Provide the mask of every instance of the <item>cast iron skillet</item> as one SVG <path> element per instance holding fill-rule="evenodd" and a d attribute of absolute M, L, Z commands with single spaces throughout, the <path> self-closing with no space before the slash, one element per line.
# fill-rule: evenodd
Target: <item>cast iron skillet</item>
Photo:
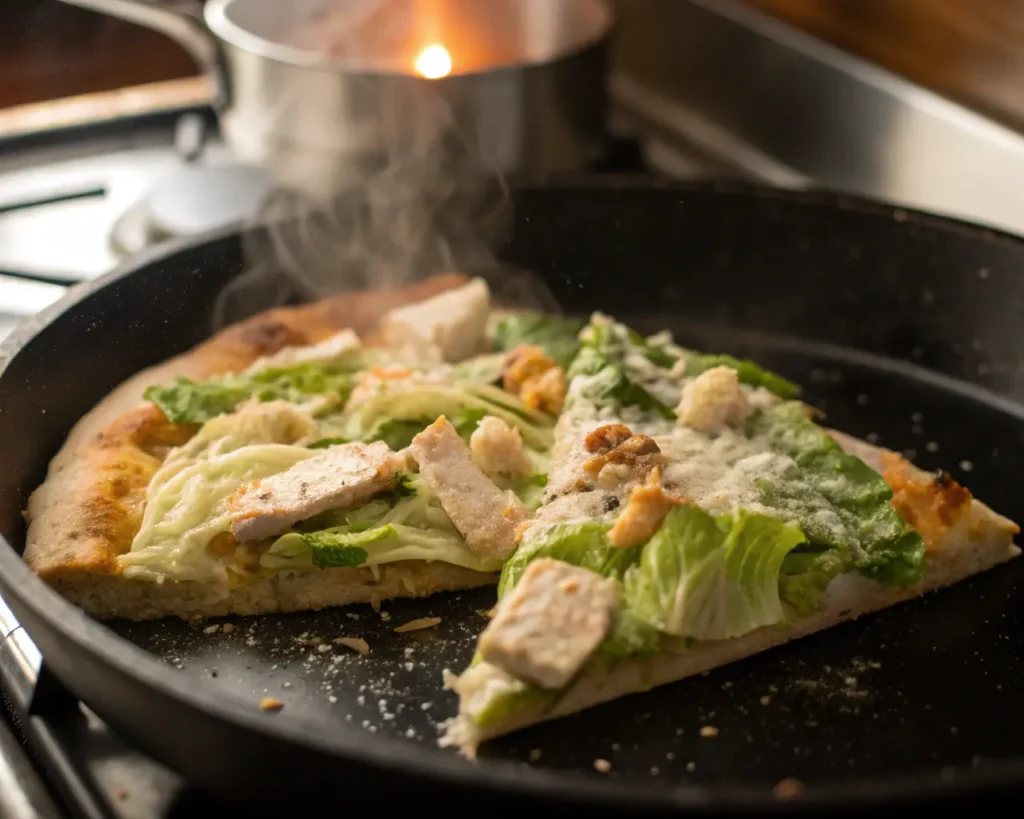
<path fill-rule="evenodd" d="M 563 801 L 592 812 L 617 809 L 702 812 L 856 808 L 1011 793 L 1024 774 L 1024 702 L 1017 693 L 1024 678 L 1024 559 L 952 588 L 711 673 L 498 741 L 473 765 L 435 747 L 436 722 L 453 712 L 453 696 L 439 690 L 442 668 L 462 669 L 494 593 L 488 590 L 385 605 L 387 621 L 367 608 L 232 620 L 236 631 L 213 633 L 175 621 L 102 625 L 82 615 L 31 575 L 18 557 L 24 535 L 20 511 L 70 426 L 122 379 L 205 338 L 214 295 L 243 266 L 238 235 L 226 234 L 157 252 L 69 296 L 10 341 L 0 381 L 0 533 L 0 579 L 4 595 L 58 677 L 127 739 L 216 794 L 276 810 L 357 809 L 360 804 L 479 807 L 491 814 Z M 912 453 L 924 467 L 946 466 L 996 509 L 1020 521 L 1024 418 L 1020 319 L 1024 242 L 971 226 L 836 196 L 779 193 L 729 186 L 604 183 L 520 190 L 515 231 L 504 257 L 543 275 L 567 311 L 606 310 L 650 330 L 670 326 L 687 345 L 751 356 L 806 385 L 806 398 L 828 412 L 830 424 Z M 802 801 L 781 803 L 770 794 L 774 783 L 795 776 L 808 787 Z M 400 636 L 393 626 L 426 614 L 444 618 L 437 629 Z M 374 649 L 365 659 L 329 643 L 338 635 L 363 636 Z M 287 703 L 274 715 L 256 708 L 266 694 Z M 611 775 L 594 771 L 596 757 L 611 761 Z"/>

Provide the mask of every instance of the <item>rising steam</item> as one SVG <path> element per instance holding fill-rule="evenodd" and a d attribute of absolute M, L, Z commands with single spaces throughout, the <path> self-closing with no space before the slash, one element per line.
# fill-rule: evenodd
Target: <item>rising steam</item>
<path fill-rule="evenodd" d="M 215 307 L 214 319 L 219 326 L 269 306 L 292 300 L 320 299 L 344 290 L 400 286 L 438 273 L 454 271 L 487 277 L 499 299 L 551 310 L 556 305 L 546 288 L 531 276 L 502 266 L 495 254 L 511 228 L 512 200 L 505 180 L 480 145 L 480 128 L 470 103 L 444 84 L 408 77 L 392 77 L 380 82 L 376 104 L 356 130 L 372 135 L 372 141 L 339 162 L 337 156 L 323 156 L 324 167 L 333 171 L 330 191 L 323 191 L 324 173 L 277 188 L 267 198 L 243 240 L 248 269 L 225 289 Z M 318 167 L 304 157 L 303 167 Z"/>

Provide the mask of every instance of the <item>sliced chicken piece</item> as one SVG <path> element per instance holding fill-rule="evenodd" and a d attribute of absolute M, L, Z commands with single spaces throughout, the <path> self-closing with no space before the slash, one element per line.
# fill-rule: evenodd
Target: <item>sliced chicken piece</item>
<path fill-rule="evenodd" d="M 476 278 L 462 286 L 442 293 L 424 301 L 392 310 L 382 319 L 381 326 L 386 343 L 393 348 L 419 347 L 436 347 L 446 361 L 457 361 L 482 351 L 490 309 L 490 291 L 484 279 Z"/>
<path fill-rule="evenodd" d="M 489 474 L 516 475 L 526 476 L 533 473 L 535 467 L 525 453 L 520 431 L 503 420 L 493 416 L 485 416 L 470 437 L 470 447 L 473 459 L 482 470 Z"/>
<path fill-rule="evenodd" d="M 473 461 L 471 452 L 445 417 L 441 417 L 414 438 L 409 450 L 419 465 L 420 473 L 434 492 L 454 525 L 464 537 L 469 548 L 478 555 L 500 559 L 507 557 L 516 547 L 516 528 L 531 516 L 513 492 L 502 492 Z"/>
<path fill-rule="evenodd" d="M 556 691 L 568 684 L 608 633 L 618 604 L 618 587 L 616 581 L 579 567 L 549 558 L 540 558 L 530 563 L 516 587 L 498 604 L 493 618 L 481 636 L 478 648 L 483 659 L 521 680 Z"/>
<path fill-rule="evenodd" d="M 305 460 L 283 472 L 245 486 L 235 492 L 228 500 L 228 509 L 232 517 L 231 532 L 240 541 L 255 541 L 279 535 L 296 523 L 328 510 L 344 508 L 361 503 L 377 493 L 393 487 L 397 480 L 397 473 L 406 467 L 405 456 L 394 452 L 382 441 L 369 444 L 352 443 L 331 447 L 321 454 Z"/>
<path fill-rule="evenodd" d="M 349 353 L 362 347 L 361 341 L 355 332 L 350 329 L 345 329 L 323 341 L 313 345 L 283 348 L 273 355 L 260 358 L 247 369 L 250 374 L 268 369 L 290 367 L 306 364 L 320 364 L 327 365 L 339 362 Z"/>

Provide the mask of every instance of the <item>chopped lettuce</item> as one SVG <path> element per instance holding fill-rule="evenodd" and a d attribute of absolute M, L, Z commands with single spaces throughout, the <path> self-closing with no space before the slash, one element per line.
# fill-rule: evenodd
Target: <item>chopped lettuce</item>
<path fill-rule="evenodd" d="M 350 414 L 344 423 L 343 436 L 355 440 L 386 440 L 395 450 L 407 446 L 413 436 L 442 415 L 446 416 L 460 434 L 467 439 L 483 416 L 492 415 L 519 429 L 525 443 L 536 450 L 546 451 L 553 441 L 552 419 L 524 408 L 514 397 L 498 389 L 485 386 L 459 387 L 440 385 L 418 385 L 413 388 L 402 387 L 384 388 Z"/>
<path fill-rule="evenodd" d="M 627 548 L 617 548 L 610 543 L 607 536 L 610 524 L 597 521 L 589 521 L 581 523 L 552 525 L 530 535 L 505 564 L 498 589 L 499 600 L 516 585 L 530 562 L 541 557 L 549 557 L 591 570 L 607 577 L 620 577 L 636 558 L 639 553 L 639 547 Z"/>
<path fill-rule="evenodd" d="M 586 322 L 581 319 L 535 312 L 525 312 L 504 316 L 495 323 L 491 331 L 492 342 L 497 350 L 506 352 L 522 344 L 534 345 L 541 348 L 562 368 L 566 368 L 575 356 L 579 348 L 578 334 Z"/>
<path fill-rule="evenodd" d="M 595 317 L 580 334 L 582 346 L 567 372 L 571 382 L 567 403 L 571 405 L 581 400 L 602 408 L 616 408 L 635 407 L 667 420 L 675 419 L 675 410 L 652 389 L 652 380 L 658 376 L 658 372 L 644 372 L 635 365 L 634 353 L 650 361 L 644 353 L 646 346 L 645 340 L 623 325 L 614 323 L 603 317 Z"/>
<path fill-rule="evenodd" d="M 501 567 L 499 562 L 478 556 L 469 550 L 427 484 L 416 475 L 403 472 L 394 490 L 379 496 L 359 507 L 326 512 L 296 527 L 296 531 L 280 536 L 260 558 L 261 567 L 268 570 L 300 570 L 332 566 L 376 566 L 404 560 L 440 561 L 483 572 L 495 572 Z"/>
<path fill-rule="evenodd" d="M 302 364 L 292 367 L 270 369 L 250 374 L 234 374 L 203 382 L 196 382 L 180 378 L 168 385 L 152 386 L 145 391 L 144 397 L 158 406 L 172 423 L 204 423 L 219 415 L 234 411 L 244 400 L 255 399 L 259 401 L 283 400 L 298 404 L 325 397 L 340 405 L 347 400 L 353 385 L 350 373 L 319 364 Z"/>
<path fill-rule="evenodd" d="M 833 578 L 847 568 L 847 563 L 836 549 L 819 549 L 809 548 L 805 551 L 802 545 L 788 554 L 783 562 L 779 583 L 780 595 L 784 601 L 793 607 L 798 615 L 807 615 L 817 610 L 827 587 Z"/>
<path fill-rule="evenodd" d="M 395 538 L 397 534 L 393 526 L 382 526 L 377 528 L 351 531 L 340 528 L 310 533 L 302 536 L 312 550 L 313 565 L 317 567 L 358 566 L 366 562 L 368 555 L 365 546 L 390 538 Z"/>
<path fill-rule="evenodd" d="M 785 614 L 779 594 L 779 579 L 784 559 L 791 550 L 806 540 L 800 530 L 774 518 L 741 510 L 735 515 L 716 518 L 694 506 L 679 506 L 671 511 L 662 526 L 643 549 L 638 562 L 624 576 L 624 598 L 631 615 L 665 633 L 700 640 L 720 640 L 743 635 L 755 629 L 783 621 Z"/>
<path fill-rule="evenodd" d="M 800 386 L 770 371 L 764 369 L 752 361 L 739 359 L 723 354 L 696 354 L 686 362 L 685 376 L 690 377 L 697 376 L 714 367 L 725 366 L 735 370 L 740 381 L 752 387 L 762 387 L 785 399 L 792 399 L 800 395 Z"/>
<path fill-rule="evenodd" d="M 847 552 L 857 570 L 887 585 L 906 586 L 918 582 L 924 571 L 924 544 L 920 535 L 907 524 L 891 504 L 892 492 L 881 476 L 858 458 L 845 452 L 826 431 L 807 417 L 800 402 L 786 402 L 754 416 L 750 423 L 750 433 L 765 435 L 772 449 L 793 459 L 800 471 L 802 481 L 823 497 L 845 530 L 845 535 L 837 539 L 834 527 L 821 526 L 822 510 L 809 493 L 791 491 L 784 481 L 774 478 L 762 478 L 758 486 L 767 497 L 785 496 L 799 524 L 812 543 L 838 547 Z"/>
<path fill-rule="evenodd" d="M 488 353 L 466 359 L 453 365 L 452 370 L 452 379 L 458 384 L 497 384 L 501 379 L 505 358 L 505 353 Z"/>

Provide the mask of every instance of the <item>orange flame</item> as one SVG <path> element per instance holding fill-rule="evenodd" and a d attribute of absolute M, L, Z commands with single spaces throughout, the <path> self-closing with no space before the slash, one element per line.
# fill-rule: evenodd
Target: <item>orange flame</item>
<path fill-rule="evenodd" d="M 442 44 L 431 44 L 422 49 L 415 60 L 415 70 L 422 76 L 428 79 L 439 79 L 449 75 L 452 69 L 452 59 L 447 49 Z"/>

